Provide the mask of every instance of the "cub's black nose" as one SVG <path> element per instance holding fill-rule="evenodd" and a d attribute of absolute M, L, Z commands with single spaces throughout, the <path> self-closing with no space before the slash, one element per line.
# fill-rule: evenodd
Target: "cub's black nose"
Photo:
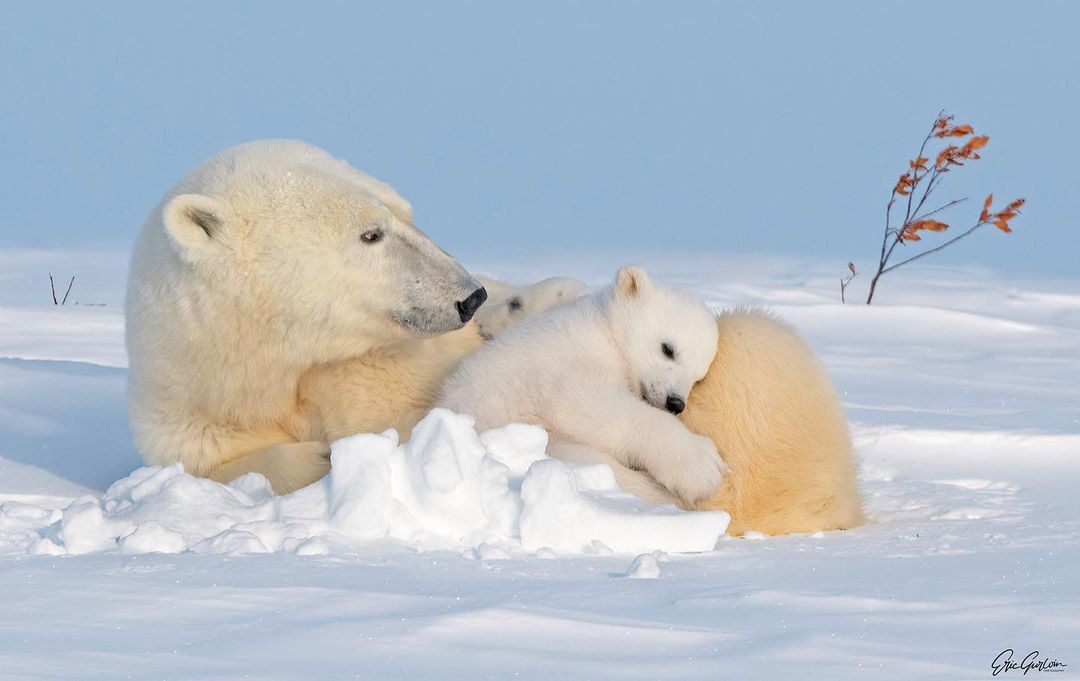
<path fill-rule="evenodd" d="M 685 408 L 685 401 L 677 396 L 671 395 L 666 398 L 665 406 L 668 411 L 674 414 L 680 414 Z"/>
<path fill-rule="evenodd" d="M 485 288 L 480 287 L 462 301 L 460 301 L 455 304 L 462 322 L 468 322 L 474 315 L 477 310 L 486 300 L 488 295 Z"/>

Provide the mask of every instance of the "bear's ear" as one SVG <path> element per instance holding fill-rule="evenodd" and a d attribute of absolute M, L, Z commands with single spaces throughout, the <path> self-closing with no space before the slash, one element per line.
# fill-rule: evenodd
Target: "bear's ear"
<path fill-rule="evenodd" d="M 391 214 L 398 219 L 410 225 L 414 225 L 413 212 L 411 204 L 399 196 L 397 196 L 395 201 L 388 201 L 386 205 Z"/>
<path fill-rule="evenodd" d="M 209 196 L 198 194 L 182 194 L 171 199 L 163 210 L 163 220 L 166 231 L 175 246 L 182 256 L 191 261 L 197 260 L 208 254 L 217 246 L 214 240 L 221 238 L 225 224 L 225 208 L 222 202 Z"/>
<path fill-rule="evenodd" d="M 650 285 L 650 280 L 646 272 L 642 268 L 631 266 L 625 266 L 619 269 L 616 278 L 616 291 L 621 295 L 627 297 L 633 297 L 643 293 L 646 288 Z"/>

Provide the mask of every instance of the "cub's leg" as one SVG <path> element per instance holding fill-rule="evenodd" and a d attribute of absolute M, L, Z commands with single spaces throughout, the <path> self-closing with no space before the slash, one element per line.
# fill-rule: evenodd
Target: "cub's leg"
<path fill-rule="evenodd" d="M 633 471 L 643 471 L 673 493 L 688 507 L 713 493 L 721 481 L 725 467 L 712 440 L 692 433 L 672 415 L 647 404 L 639 398 L 621 391 L 611 394 L 601 389 L 597 391 L 577 391 L 555 402 L 553 423 L 558 425 L 557 435 L 611 454 L 614 459 L 624 467 Z"/>
<path fill-rule="evenodd" d="M 617 483 L 622 490 L 653 504 L 681 504 L 680 500 L 645 472 L 629 469 L 609 454 L 592 447 L 561 439 L 553 438 L 549 444 L 547 454 L 553 458 L 570 463 L 591 464 L 606 464 L 612 469 Z"/>

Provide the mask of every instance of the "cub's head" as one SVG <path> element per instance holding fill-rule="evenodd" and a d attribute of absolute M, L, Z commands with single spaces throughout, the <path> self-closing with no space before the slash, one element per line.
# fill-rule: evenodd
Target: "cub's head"
<path fill-rule="evenodd" d="M 572 278 L 556 277 L 543 280 L 528 286 L 521 287 L 511 286 L 498 281 L 480 277 L 481 281 L 490 294 L 490 299 L 477 313 L 475 319 L 480 335 L 486 339 L 491 339 L 512 325 L 535 317 L 560 304 L 582 297 L 590 292 L 585 284 Z"/>
<path fill-rule="evenodd" d="M 260 316 L 283 327 L 328 337 L 354 335 L 389 338 L 436 335 L 457 329 L 469 321 L 486 298 L 486 291 L 450 256 L 413 225 L 411 206 L 388 186 L 315 147 L 292 141 L 263 141 L 239 146 L 213 159 L 183 181 L 162 209 L 162 220 L 169 242 L 182 261 L 225 297 L 232 297 L 236 305 L 257 304 Z"/>
<path fill-rule="evenodd" d="M 653 282 L 641 268 L 623 267 L 618 272 L 608 305 L 608 313 L 615 341 L 621 348 L 632 390 L 640 392 L 643 399 L 653 406 L 677 414 L 684 410 L 691 387 L 706 375 L 715 355 L 718 339 L 716 317 L 702 302 L 687 294 Z"/>

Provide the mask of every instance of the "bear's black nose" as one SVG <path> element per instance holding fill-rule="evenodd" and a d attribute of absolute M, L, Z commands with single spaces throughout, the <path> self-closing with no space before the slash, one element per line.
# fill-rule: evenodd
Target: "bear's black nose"
<path fill-rule="evenodd" d="M 488 295 L 485 287 L 480 287 L 462 301 L 460 301 L 455 304 L 462 322 L 467 322 L 472 318 L 479 307 L 486 301 Z"/>
<path fill-rule="evenodd" d="M 674 414 L 680 414 L 685 408 L 685 401 L 680 397 L 672 395 L 669 395 L 666 400 L 665 406 L 668 411 Z"/>

